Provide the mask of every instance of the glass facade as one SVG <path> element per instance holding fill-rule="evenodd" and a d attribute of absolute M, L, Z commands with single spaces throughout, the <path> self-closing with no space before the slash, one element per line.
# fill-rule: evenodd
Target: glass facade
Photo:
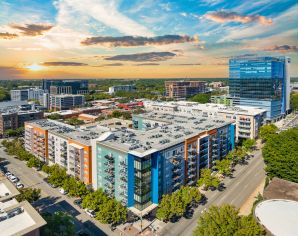
<path fill-rule="evenodd" d="M 289 79 L 287 71 L 287 64 L 289 59 L 282 57 L 258 57 L 248 56 L 246 57 L 237 57 L 230 59 L 229 66 L 229 92 L 231 97 L 240 98 L 240 105 L 245 105 L 241 104 L 241 99 L 245 99 L 246 106 L 247 105 L 255 106 L 257 100 L 270 101 L 275 102 L 280 101 L 280 106 L 278 116 L 286 112 L 286 105 L 289 95 L 287 89 L 287 84 L 289 83 Z M 270 110 L 267 117 L 273 118 Z M 251 98 L 252 102 L 246 102 L 250 100 Z"/>
<path fill-rule="evenodd" d="M 149 154 L 149 156 L 141 158 L 135 157 L 134 161 L 135 179 L 135 189 L 134 193 L 135 207 L 140 210 L 142 210 L 152 204 L 151 199 L 151 157 Z"/>

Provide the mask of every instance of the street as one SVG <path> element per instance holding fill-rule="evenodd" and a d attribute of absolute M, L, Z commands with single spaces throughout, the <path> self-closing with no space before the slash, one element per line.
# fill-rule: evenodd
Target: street
<path fill-rule="evenodd" d="M 241 166 L 236 166 L 236 170 L 233 175 L 233 178 L 226 177 L 223 182 L 226 188 L 222 191 L 209 191 L 205 194 L 208 199 L 206 205 L 199 205 L 191 219 L 187 219 L 182 217 L 178 222 L 174 223 L 167 223 L 161 231 L 159 235 L 176 236 L 188 236 L 193 235 L 193 230 L 197 227 L 197 223 L 198 219 L 202 212 L 212 205 L 221 205 L 225 203 L 231 204 L 239 208 L 243 205 L 246 200 L 256 188 L 265 178 L 264 163 L 261 155 L 261 151 L 259 150 L 254 153 L 254 157 L 249 160 L 249 164 Z"/>
<path fill-rule="evenodd" d="M 20 179 L 21 183 L 23 183 L 25 187 L 37 188 L 41 189 L 41 198 L 33 204 L 34 206 L 42 211 L 53 212 L 61 211 L 66 212 L 73 216 L 75 221 L 74 225 L 76 232 L 82 231 L 87 232 L 91 235 L 97 236 L 106 235 L 119 235 L 119 233 L 111 231 L 109 226 L 102 224 L 88 216 L 83 209 L 81 209 L 73 203 L 74 198 L 68 197 L 59 193 L 58 188 L 55 189 L 51 187 L 44 181 L 44 177 L 39 173 L 35 170 L 26 166 L 25 162 L 18 160 L 13 157 L 6 154 L 6 153 L 1 146 L 0 151 L 0 157 L 6 158 L 10 163 L 6 165 L 6 168 Z"/>

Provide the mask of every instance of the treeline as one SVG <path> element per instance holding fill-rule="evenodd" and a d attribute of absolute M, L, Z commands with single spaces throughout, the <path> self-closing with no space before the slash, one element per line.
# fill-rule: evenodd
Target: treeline
<path fill-rule="evenodd" d="M 298 127 L 294 128 L 278 133 L 277 128 L 273 125 L 262 126 L 261 131 L 262 137 L 266 142 L 264 146 L 262 151 L 264 159 L 266 166 L 265 170 L 270 178 L 276 177 L 290 181 L 298 183 Z"/>

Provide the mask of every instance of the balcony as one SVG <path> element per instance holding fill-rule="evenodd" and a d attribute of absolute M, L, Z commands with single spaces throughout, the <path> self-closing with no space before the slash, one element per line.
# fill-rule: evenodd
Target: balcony
<path fill-rule="evenodd" d="M 175 181 L 173 182 L 180 181 L 180 175 L 176 175 L 173 177 L 173 181 Z"/>
<path fill-rule="evenodd" d="M 112 155 L 110 154 L 103 156 L 108 160 L 114 162 L 114 159 Z"/>
<path fill-rule="evenodd" d="M 105 172 L 111 176 L 115 177 L 113 176 L 115 176 L 114 171 L 114 169 L 105 169 Z"/>
<path fill-rule="evenodd" d="M 104 179 L 110 183 L 113 184 L 115 183 L 115 179 L 113 177 L 109 176 L 105 176 Z"/>
<path fill-rule="evenodd" d="M 127 197 L 128 196 L 126 191 L 122 191 L 118 194 L 123 197 Z"/>
<path fill-rule="evenodd" d="M 195 184 L 195 181 L 193 180 L 191 180 L 186 184 L 191 185 Z"/>
<path fill-rule="evenodd" d="M 175 189 L 179 187 L 180 187 L 181 183 L 179 182 L 175 182 L 173 185 L 173 189 L 177 190 Z"/>
<path fill-rule="evenodd" d="M 127 178 L 125 177 L 120 177 L 120 180 L 123 182 L 127 183 Z"/>
<path fill-rule="evenodd" d="M 192 165 L 191 165 L 188 170 L 189 172 L 193 172 L 196 171 L 196 167 Z"/>
<path fill-rule="evenodd" d="M 127 190 L 127 185 L 125 184 L 121 184 L 120 187 L 120 189 L 125 190 Z"/>
<path fill-rule="evenodd" d="M 179 166 L 180 164 L 180 162 L 173 160 L 172 163 L 174 166 Z"/>
<path fill-rule="evenodd" d="M 181 172 L 181 168 L 173 168 L 173 173 L 178 174 L 182 173 Z"/>
<path fill-rule="evenodd" d="M 127 167 L 127 165 L 125 161 L 120 161 L 120 166 L 125 167 Z"/>
<path fill-rule="evenodd" d="M 196 162 L 196 159 L 192 159 L 188 160 L 188 165 L 192 165 L 196 164 L 197 160 Z"/>

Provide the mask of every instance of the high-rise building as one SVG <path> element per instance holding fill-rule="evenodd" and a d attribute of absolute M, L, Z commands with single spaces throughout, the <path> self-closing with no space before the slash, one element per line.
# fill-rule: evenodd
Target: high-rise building
<path fill-rule="evenodd" d="M 166 95 L 167 97 L 181 100 L 181 99 L 185 99 L 188 97 L 190 97 L 200 93 L 205 93 L 208 91 L 207 87 L 207 83 L 203 81 L 166 81 L 165 84 Z"/>
<path fill-rule="evenodd" d="M 78 107 L 82 107 L 85 103 L 85 99 L 84 95 L 76 95 L 68 94 L 70 95 L 65 94 L 63 95 L 50 95 L 50 109 L 53 110 L 57 111 L 58 110 L 66 110 Z"/>
<path fill-rule="evenodd" d="M 88 80 L 42 80 L 42 89 L 46 92 L 53 94 L 87 94 L 88 92 Z"/>
<path fill-rule="evenodd" d="M 235 57 L 230 59 L 229 64 L 229 96 L 237 101 L 239 99 L 239 105 L 259 107 L 267 110 L 267 120 L 275 120 L 286 114 L 290 108 L 290 81 L 289 70 L 290 58 L 286 57 L 267 57 L 245 56 Z"/>

